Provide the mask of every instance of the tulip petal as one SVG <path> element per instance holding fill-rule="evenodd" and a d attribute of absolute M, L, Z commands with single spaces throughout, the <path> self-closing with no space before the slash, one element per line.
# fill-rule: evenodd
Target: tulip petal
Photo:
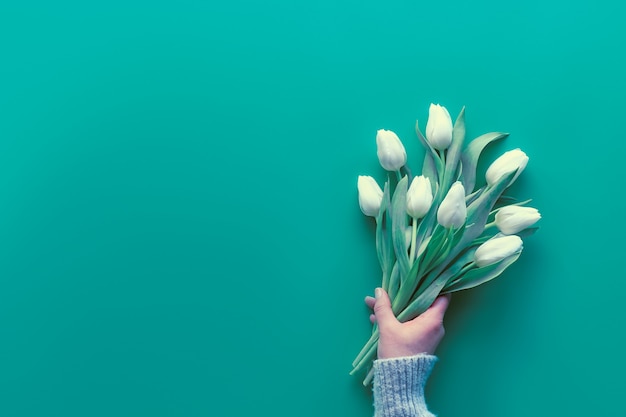
<path fill-rule="evenodd" d="M 406 156 L 406 151 L 400 139 L 393 131 L 381 129 L 377 131 L 376 139 L 377 147 L 377 154 L 380 163 L 383 168 L 388 171 L 396 171 L 406 164 L 407 154 Z"/>
<path fill-rule="evenodd" d="M 443 151 L 451 145 L 453 127 L 451 118 L 449 112 L 445 107 L 438 104 L 431 103 L 429 110 L 429 114 L 426 126 L 426 139 L 436 150 Z"/>
<path fill-rule="evenodd" d="M 383 193 L 373 177 L 369 176 L 359 176 L 357 181 L 358 199 L 361 210 L 366 216 L 376 217 L 380 210 L 381 201 Z"/>
<path fill-rule="evenodd" d="M 525 207 L 514 205 L 510 205 L 499 208 L 494 218 L 496 225 L 501 232 L 508 235 L 517 233 L 533 225 L 542 218 L 537 209 L 530 207 Z"/>
<path fill-rule="evenodd" d="M 520 149 L 518 148 L 506 152 L 496 159 L 487 169 L 485 173 L 485 178 L 488 185 L 493 185 L 504 175 L 512 171 L 516 171 L 516 175 L 512 179 L 510 185 L 512 184 L 525 168 L 529 160 L 528 156 Z"/>
<path fill-rule="evenodd" d="M 426 215 L 432 206 L 433 198 L 432 187 L 429 179 L 424 176 L 418 176 L 413 178 L 407 192 L 407 212 L 412 218 L 419 219 Z"/>
<path fill-rule="evenodd" d="M 463 226 L 467 217 L 467 208 L 465 204 L 465 193 L 463 185 L 459 182 L 455 182 L 449 189 L 440 204 L 437 210 L 437 222 L 441 225 L 447 228 L 453 227 L 457 229 Z"/>
<path fill-rule="evenodd" d="M 463 180 L 467 194 L 471 193 L 474 189 L 476 176 L 476 171 L 479 158 L 486 146 L 495 141 L 508 137 L 509 133 L 496 132 L 492 132 L 480 136 L 471 141 L 470 143 L 464 151 L 461 157 L 464 169 Z"/>

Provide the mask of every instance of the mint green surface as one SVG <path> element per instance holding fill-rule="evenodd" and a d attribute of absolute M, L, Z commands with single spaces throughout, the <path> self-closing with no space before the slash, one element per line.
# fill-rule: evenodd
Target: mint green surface
<path fill-rule="evenodd" d="M 350 372 L 350 363 L 369 335 L 368 313 L 361 299 L 380 283 L 371 221 L 362 216 L 357 205 L 356 176 L 365 173 L 384 179 L 375 154 L 375 130 L 394 129 L 405 142 L 414 171 L 419 169 L 421 149 L 413 132 L 415 119 L 426 122 L 429 102 L 443 103 L 455 116 L 464 104 L 469 137 L 492 131 L 510 131 L 511 137 L 488 149 L 481 169 L 503 151 L 521 146 L 531 160 L 510 194 L 530 199 L 543 215 L 538 233 L 527 240 L 521 259 L 497 280 L 454 297 L 446 322 L 447 334 L 439 350 L 440 360 L 426 390 L 429 404 L 441 417 L 624 415 L 625 329 L 624 203 L 617 195 L 623 192 L 624 151 L 626 7 L 619 1 L 441 2 L 320 1 L 316 2 L 2 2 L 0 17 L 0 416 L 370 416 L 372 396 Z"/>

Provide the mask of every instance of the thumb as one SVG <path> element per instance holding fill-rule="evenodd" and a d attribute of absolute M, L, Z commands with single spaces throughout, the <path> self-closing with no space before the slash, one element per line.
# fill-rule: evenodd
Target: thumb
<path fill-rule="evenodd" d="M 391 303 L 388 294 L 381 288 L 375 288 L 375 298 L 374 313 L 376 317 L 376 321 L 381 328 L 397 321 L 391 307 Z"/>
<path fill-rule="evenodd" d="M 430 305 L 429 309 L 422 315 L 433 319 L 442 322 L 446 311 L 449 305 L 451 297 L 451 294 L 442 295 L 438 296 L 431 306 Z"/>

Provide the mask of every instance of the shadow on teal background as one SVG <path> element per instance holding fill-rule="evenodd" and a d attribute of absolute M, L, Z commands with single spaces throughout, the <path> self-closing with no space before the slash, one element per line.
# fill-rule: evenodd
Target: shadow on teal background
<path fill-rule="evenodd" d="M 413 170 L 419 172 L 421 151 L 413 133 L 414 119 L 426 121 L 429 102 L 443 103 L 455 115 L 465 104 L 470 137 L 490 131 L 510 131 L 510 139 L 489 149 L 482 167 L 505 150 L 521 146 L 532 159 L 512 194 L 532 199 L 543 215 L 540 232 L 527 240 L 522 258 L 498 280 L 453 298 L 439 362 L 426 390 L 429 404 L 440 416 L 615 415 L 623 413 L 624 329 L 623 203 L 614 196 L 622 191 L 624 99 L 626 95 L 623 16 L 626 11 L 620 1 L 579 2 L 359 2 L 203 2 L 13 3 L 0 6 L 0 412 L 1 416 L 371 416 L 371 395 L 349 371 L 352 359 L 368 336 L 370 326 L 362 300 L 379 282 L 371 225 L 360 213 L 356 198 L 356 176 L 365 173 L 384 178 L 375 156 L 375 130 L 394 129 L 406 144 Z"/>

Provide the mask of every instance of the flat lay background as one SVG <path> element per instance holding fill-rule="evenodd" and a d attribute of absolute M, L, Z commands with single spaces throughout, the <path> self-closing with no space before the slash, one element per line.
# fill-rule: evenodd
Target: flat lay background
<path fill-rule="evenodd" d="M 626 285 L 621 239 L 624 235 L 623 175 L 626 81 L 624 3 L 610 0 L 501 2 L 332 1 L 300 2 L 283 1 L 183 2 L 2 2 L 0 13 L 0 415 L 5 416 L 371 416 L 371 391 L 359 385 L 363 375 L 349 377 L 350 363 L 369 335 L 368 311 L 361 300 L 380 283 L 371 220 L 360 215 L 355 180 L 362 173 L 385 179 L 376 157 L 375 130 L 393 129 L 405 143 L 413 172 L 419 172 L 422 152 L 413 130 L 416 119 L 425 127 L 430 102 L 444 104 L 454 116 L 465 106 L 469 138 L 491 131 L 507 131 L 512 136 L 487 150 L 481 169 L 501 153 L 520 146 L 530 157 L 530 164 L 510 192 L 520 199 L 530 198 L 543 215 L 538 233 L 527 239 L 521 259 L 497 280 L 454 297 L 446 319 L 447 334 L 438 351 L 440 359 L 426 389 L 429 407 L 441 416 L 554 416 L 623 415 L 626 311 L 622 300 Z"/>

